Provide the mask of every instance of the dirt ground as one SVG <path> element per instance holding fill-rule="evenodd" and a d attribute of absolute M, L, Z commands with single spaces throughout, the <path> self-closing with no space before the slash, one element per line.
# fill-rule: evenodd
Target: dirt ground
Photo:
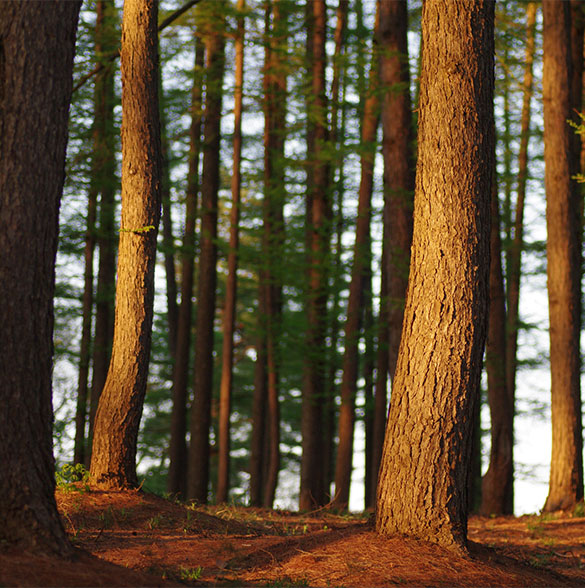
<path fill-rule="evenodd" d="M 307 514 L 223 506 L 207 507 L 187 506 L 137 491 L 121 492 L 99 492 L 82 486 L 56 493 L 64 524 L 76 549 L 76 555 L 71 562 L 0 549 L 0 586 L 264 586 L 281 587 L 304 586 L 326 587 L 433 586 L 585 586 L 585 519 L 566 516 L 526 516 L 518 518 L 471 518 L 469 526 L 470 554 L 464 557 L 430 544 L 400 537 L 383 538 L 376 535 L 367 516 L 340 516 L 323 511 Z"/>

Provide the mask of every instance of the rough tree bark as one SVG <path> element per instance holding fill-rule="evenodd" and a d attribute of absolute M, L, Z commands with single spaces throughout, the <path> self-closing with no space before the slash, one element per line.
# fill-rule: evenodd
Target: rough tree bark
<path fill-rule="evenodd" d="M 570 4 L 543 0 L 543 94 L 544 116 L 545 182 L 547 201 L 547 267 L 550 332 L 552 447 L 549 493 L 543 509 L 547 512 L 570 508 L 583 498 L 583 472 L 580 379 L 579 311 L 580 307 L 580 256 L 578 234 L 579 210 L 575 192 L 576 187 L 571 178 L 573 172 L 571 150 L 574 143 L 571 136 L 573 131 L 566 121 L 571 117 L 570 82 L 571 76 L 570 29 Z"/>
<path fill-rule="evenodd" d="M 92 482 L 101 488 L 121 488 L 138 486 L 135 463 L 138 431 L 146 389 L 152 329 L 156 240 L 160 216 L 161 196 L 161 154 L 158 95 L 158 68 L 157 3 L 153 0 L 126 0 L 123 14 L 121 56 L 122 82 L 122 213 L 120 230 L 115 323 L 112 355 L 106 383 L 96 413 L 90 475 Z"/>
<path fill-rule="evenodd" d="M 54 459 L 52 453 L 52 357 L 54 273 L 58 234 L 58 214 L 63 185 L 75 39 L 80 2 L 19 2 L 2 3 L 0 18 L 0 196 L 0 326 L 3 342 L 0 354 L 0 454 L 3 471 L 0 477 L 0 544 L 42 553 L 69 555 L 72 551 L 58 514 L 55 500 Z"/>
<path fill-rule="evenodd" d="M 378 488 L 376 524 L 379 533 L 400 533 L 434 542 L 458 550 L 465 550 L 467 527 L 467 478 L 471 452 L 473 412 L 480 380 L 487 316 L 489 256 L 489 211 L 494 158 L 493 115 L 494 61 L 494 2 L 481 0 L 428 0 L 423 6 L 422 21 L 423 43 L 418 137 L 419 153 L 416 182 L 412 255 L 403 330 L 393 389 Z"/>

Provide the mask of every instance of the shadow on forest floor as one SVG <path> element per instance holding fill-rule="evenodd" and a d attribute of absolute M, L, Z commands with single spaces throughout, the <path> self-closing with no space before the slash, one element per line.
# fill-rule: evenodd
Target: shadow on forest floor
<path fill-rule="evenodd" d="M 77 551 L 75 560 L 65 561 L 9 550 L 0 551 L 0 586 L 165 586 L 169 585 L 220 586 L 308 586 L 371 587 L 398 584 L 406 586 L 585 586 L 585 518 L 529 516 L 488 518 L 472 517 L 469 524 L 470 555 L 463 557 L 434 545 L 400 537 L 378 537 L 366 516 L 338 516 L 323 510 L 309 514 L 238 507 L 190 507 L 138 491 L 106 492 L 70 487 L 68 492 L 57 491 L 57 500 L 64 524 Z"/>

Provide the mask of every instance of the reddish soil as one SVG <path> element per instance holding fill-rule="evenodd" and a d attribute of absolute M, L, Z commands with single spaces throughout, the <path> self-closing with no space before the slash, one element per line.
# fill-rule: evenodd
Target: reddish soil
<path fill-rule="evenodd" d="M 60 560 L 5 549 L 0 552 L 0 586 L 271 586 L 276 587 L 307 586 L 372 587 L 398 584 L 408 586 L 585 586 L 585 518 L 528 516 L 517 518 L 471 518 L 469 526 L 469 556 L 462 556 L 430 544 L 400 537 L 383 538 L 376 535 L 367 517 L 334 515 L 325 511 L 308 514 L 230 507 L 190 507 L 140 492 L 100 492 L 81 487 L 56 493 L 65 526 L 76 549 L 73 560 Z"/>

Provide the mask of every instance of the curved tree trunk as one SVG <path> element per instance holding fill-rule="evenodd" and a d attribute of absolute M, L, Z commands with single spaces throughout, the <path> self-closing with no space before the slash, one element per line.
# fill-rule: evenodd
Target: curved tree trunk
<path fill-rule="evenodd" d="M 159 129 L 157 9 L 156 0 L 126 0 L 123 13 L 121 60 L 123 90 L 122 95 L 122 214 L 120 231 L 114 338 L 110 366 L 96 415 L 90 473 L 93 483 L 103 488 L 137 487 L 135 462 L 138 432 L 146 390 L 152 329 L 156 243 L 161 201 L 161 149 Z"/>
<path fill-rule="evenodd" d="M 3 340 L 0 356 L 0 457 L 3 470 L 0 479 L 0 544 L 37 552 L 68 556 L 72 551 L 59 517 L 55 500 L 54 459 L 52 453 L 52 403 L 53 307 L 55 259 L 58 237 L 58 214 L 63 185 L 76 30 L 80 2 L 2 2 L 0 22 L 0 198 L 0 326 Z"/>
<path fill-rule="evenodd" d="M 465 549 L 467 529 L 467 482 L 471 451 L 474 407 L 481 375 L 488 302 L 489 212 L 494 156 L 493 119 L 494 59 L 494 2 L 481 0 L 429 0 L 423 5 L 422 26 L 424 43 L 419 116 L 419 154 L 416 184 L 412 256 L 402 338 L 396 370 L 378 488 L 376 524 L 379 533 L 400 533 L 461 550 Z"/>

